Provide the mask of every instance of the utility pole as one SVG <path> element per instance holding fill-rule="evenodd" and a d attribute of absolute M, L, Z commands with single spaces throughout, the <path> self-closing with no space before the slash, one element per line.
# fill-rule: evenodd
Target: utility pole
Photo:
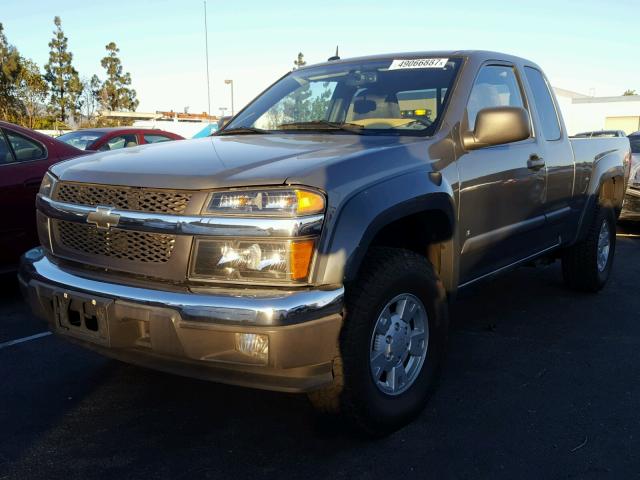
<path fill-rule="evenodd" d="M 210 117 L 211 114 L 211 102 L 210 87 L 209 64 L 208 41 L 207 13 L 207 5 L 206 0 L 204 0 L 204 12 L 205 34 L 205 41 L 206 63 L 206 70 L 207 86 L 208 108 L 207 112 Z"/>

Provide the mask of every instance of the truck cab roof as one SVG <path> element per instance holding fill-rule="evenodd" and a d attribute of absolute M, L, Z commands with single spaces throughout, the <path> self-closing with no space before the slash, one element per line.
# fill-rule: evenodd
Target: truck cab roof
<path fill-rule="evenodd" d="M 399 58 L 418 58 L 441 57 L 461 57 L 481 63 L 488 61 L 504 61 L 514 63 L 525 63 L 532 66 L 538 66 L 533 62 L 525 58 L 499 52 L 480 50 L 436 50 L 432 51 L 399 52 L 366 56 L 343 58 L 336 60 L 331 60 L 301 67 L 301 70 L 318 66 L 345 63 L 350 63 L 364 61 L 372 61 Z"/>

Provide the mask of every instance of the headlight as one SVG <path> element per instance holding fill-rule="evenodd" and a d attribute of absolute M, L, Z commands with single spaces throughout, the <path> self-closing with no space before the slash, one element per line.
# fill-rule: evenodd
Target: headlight
<path fill-rule="evenodd" d="M 317 237 L 305 236 L 301 238 L 286 237 L 258 238 L 240 236 L 234 238 L 204 237 L 197 238 L 194 243 L 189 270 L 189 278 L 193 280 L 227 283 L 278 284 L 302 284 L 308 281 L 315 252 Z M 300 217 L 324 213 L 326 206 L 325 197 L 322 193 L 306 187 L 264 187 L 214 191 L 209 196 L 202 215 L 211 215 L 245 217 L 250 222 L 270 222 L 264 216 L 280 219 Z"/>
<path fill-rule="evenodd" d="M 47 197 L 51 197 L 56 183 L 56 178 L 48 172 L 44 176 L 40 187 L 39 192 L 42 196 Z"/>
<path fill-rule="evenodd" d="M 205 214 L 277 216 L 291 217 L 314 214 L 323 212 L 325 208 L 325 197 L 320 193 L 305 189 L 279 188 L 268 189 L 233 190 L 214 192 L 210 195 Z"/>
<path fill-rule="evenodd" d="M 314 252 L 314 239 L 292 240 L 273 240 L 197 239 L 195 244 L 190 277 L 194 279 L 228 282 L 277 283 L 291 283 L 306 282 Z"/>

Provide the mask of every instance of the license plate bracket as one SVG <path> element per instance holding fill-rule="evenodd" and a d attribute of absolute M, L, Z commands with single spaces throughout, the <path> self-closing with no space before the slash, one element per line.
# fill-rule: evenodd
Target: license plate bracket
<path fill-rule="evenodd" d="M 56 330 L 60 333 L 85 340 L 109 346 L 109 330 L 108 319 L 113 300 L 101 298 L 73 292 L 55 292 L 52 298 L 53 311 Z"/>

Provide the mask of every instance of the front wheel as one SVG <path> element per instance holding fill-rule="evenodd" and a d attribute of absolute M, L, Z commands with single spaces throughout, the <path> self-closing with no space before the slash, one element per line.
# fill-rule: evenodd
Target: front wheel
<path fill-rule="evenodd" d="M 565 283 L 570 287 L 577 290 L 591 292 L 596 292 L 602 289 L 610 277 L 616 245 L 616 227 L 613 209 L 602 206 L 597 206 L 592 223 L 585 239 L 565 250 L 562 257 L 562 270 Z"/>
<path fill-rule="evenodd" d="M 391 248 L 375 248 L 368 255 L 356 283 L 347 290 L 345 323 L 340 338 L 340 356 L 335 363 L 335 383 L 331 386 L 309 395 L 315 406 L 325 411 L 339 412 L 360 429 L 371 435 L 381 435 L 389 433 L 404 425 L 420 413 L 433 389 L 446 347 L 448 323 L 446 296 L 442 285 L 428 260 L 423 256 L 408 250 Z"/>

